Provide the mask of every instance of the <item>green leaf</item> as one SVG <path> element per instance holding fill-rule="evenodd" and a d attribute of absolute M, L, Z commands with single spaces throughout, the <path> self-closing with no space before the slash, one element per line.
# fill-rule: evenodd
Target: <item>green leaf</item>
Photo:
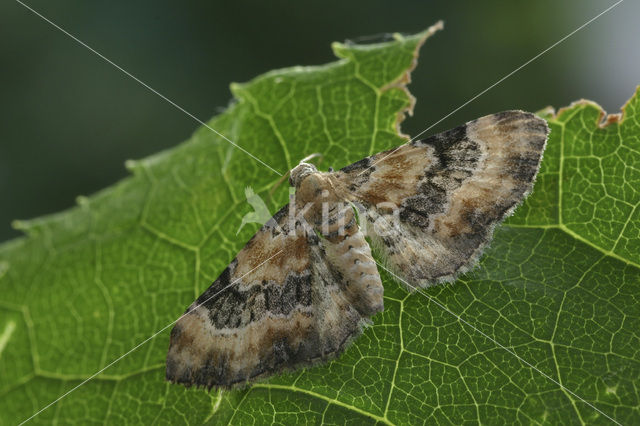
<path fill-rule="evenodd" d="M 461 422 L 506 423 L 609 423 L 611 418 L 623 424 L 640 423 L 640 94 L 628 102 L 621 122 L 599 127 L 601 109 L 592 103 L 580 102 L 554 115 L 546 112 L 552 131 L 535 192 L 498 233 L 478 268 L 455 282 L 410 295 L 385 274 L 385 310 L 345 354 L 332 363 L 278 377 L 239 391 L 209 393 L 164 382 L 164 368 L 169 328 L 34 418 L 33 422 L 184 423 L 372 423 Z M 247 184 L 264 197 L 280 177 L 207 129 L 201 128 L 186 142 L 169 151 L 129 164 L 133 176 L 89 198 L 81 198 L 77 207 L 57 215 L 18 224 L 28 237 L 0 245 L 0 422 L 10 424 L 24 420 L 175 320 L 221 271 L 258 227 L 249 224 L 236 236 L 243 215 L 252 209 L 243 196 Z M 231 88 L 238 102 L 208 124 L 282 173 L 310 153 L 323 152 L 325 161 L 320 167 L 341 167 L 367 155 L 403 143 L 396 128 L 413 101 L 404 86 L 420 45 L 433 30 L 384 44 L 361 46 L 333 44 L 340 61 L 320 67 L 298 67 L 272 72 Z M 288 191 L 280 186 L 270 206 L 272 211 L 286 201 Z"/>

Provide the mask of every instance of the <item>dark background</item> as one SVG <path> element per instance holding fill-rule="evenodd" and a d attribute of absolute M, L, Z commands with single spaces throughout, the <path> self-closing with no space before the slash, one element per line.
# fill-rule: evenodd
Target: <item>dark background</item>
<path fill-rule="evenodd" d="M 312 65 L 333 61 L 330 42 L 395 31 L 413 33 L 424 29 L 439 19 L 445 19 L 445 30 L 427 42 L 409 88 L 418 100 L 414 116 L 403 123 L 403 130 L 413 136 L 616 2 L 591 0 L 510 2 L 500 1 L 465 2 L 457 1 L 275 1 L 193 2 L 141 1 L 130 2 L 24 0 L 30 6 L 204 121 L 222 109 L 230 101 L 229 82 L 246 80 L 271 69 L 297 65 Z M 125 159 L 143 157 L 186 140 L 199 124 L 36 16 L 14 0 L 4 0 L 0 7 L 0 241 L 20 235 L 9 227 L 11 220 L 35 217 L 72 206 L 77 195 L 88 195 L 126 176 Z M 560 107 L 580 98 L 593 99 L 610 112 L 616 112 L 640 83 L 640 1 L 628 0 L 429 131 L 429 135 L 485 114 L 515 108 L 534 111 L 549 105 Z"/>

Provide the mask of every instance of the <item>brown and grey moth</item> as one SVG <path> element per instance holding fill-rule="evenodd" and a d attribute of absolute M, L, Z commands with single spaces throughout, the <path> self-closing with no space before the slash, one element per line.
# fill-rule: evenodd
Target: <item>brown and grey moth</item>
<path fill-rule="evenodd" d="M 383 310 L 383 285 L 367 237 L 383 263 L 412 290 L 451 280 L 472 266 L 490 240 L 494 229 L 531 191 L 537 174 L 549 131 L 545 120 L 523 111 L 506 111 L 481 118 L 451 130 L 365 158 L 338 171 L 320 172 L 313 164 L 302 162 L 290 172 L 290 181 L 296 195 L 257 232 L 220 276 L 187 310 L 172 329 L 166 367 L 166 379 L 189 386 L 233 388 L 287 370 L 335 359 L 360 333 L 373 315 Z"/>

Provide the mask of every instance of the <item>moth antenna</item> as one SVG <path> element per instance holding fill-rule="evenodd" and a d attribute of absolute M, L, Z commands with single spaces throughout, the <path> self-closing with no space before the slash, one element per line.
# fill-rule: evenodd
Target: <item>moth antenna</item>
<path fill-rule="evenodd" d="M 287 171 L 287 173 L 283 174 L 270 190 L 269 189 L 268 195 L 271 202 L 275 201 L 273 200 L 272 196 L 276 189 L 281 185 L 284 180 L 288 178 L 290 171 Z"/>
<path fill-rule="evenodd" d="M 311 154 L 301 160 L 300 163 L 307 162 L 310 160 L 314 158 L 320 157 L 322 161 L 323 155 L 322 153 L 314 153 L 312 154 Z"/>
<path fill-rule="evenodd" d="M 273 202 L 273 200 L 272 196 L 275 191 L 290 174 L 290 170 L 281 177 L 271 189 L 268 194 L 270 201 Z M 320 161 L 317 163 L 320 164 L 323 158 L 323 154 L 321 153 L 313 153 L 302 159 L 299 163 L 304 163 L 314 158 L 320 158 Z"/>

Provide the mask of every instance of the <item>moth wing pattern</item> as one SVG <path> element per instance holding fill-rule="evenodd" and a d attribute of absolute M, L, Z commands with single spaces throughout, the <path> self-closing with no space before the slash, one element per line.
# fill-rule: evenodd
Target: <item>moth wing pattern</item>
<path fill-rule="evenodd" d="M 356 224 L 345 240 L 332 242 L 298 226 L 290 227 L 287 204 L 262 227 L 212 285 L 190 306 L 172 329 L 166 367 L 166 378 L 173 382 L 210 388 L 230 388 L 283 371 L 336 358 L 360 332 L 370 316 L 382 310 L 382 285 L 368 245 Z M 357 257 L 360 268 L 371 274 L 365 282 L 370 296 L 368 304 L 363 302 L 362 293 L 357 291 L 357 282 L 348 278 Z"/>
<path fill-rule="evenodd" d="M 332 359 L 339 355 L 370 321 L 370 317 L 383 309 L 383 286 L 364 231 L 393 272 L 404 278 L 412 289 L 450 280 L 473 265 L 491 238 L 494 229 L 531 191 L 538 171 L 549 130 L 544 120 L 523 111 L 507 111 L 477 119 L 457 128 L 368 157 L 336 172 L 320 173 L 314 166 L 304 162 L 291 171 L 290 181 L 296 188 L 296 196 L 261 228 L 223 272 L 177 321 L 171 333 L 166 369 L 166 379 L 190 386 L 231 388 L 284 371 Z M 361 208 L 360 225 L 350 202 Z M 301 211 L 303 216 L 295 216 L 295 210 Z"/>
<path fill-rule="evenodd" d="M 411 290 L 454 279 L 458 274 L 467 270 L 473 265 L 492 236 L 495 226 L 511 213 L 531 191 L 539 168 L 549 131 L 545 120 L 523 111 L 506 111 L 483 117 L 448 131 L 369 157 L 335 172 L 337 177 L 352 195 L 354 201 L 363 206 L 367 223 L 366 233 L 391 270 L 410 284 Z M 398 220 L 394 220 L 389 214 L 396 214 Z"/>

